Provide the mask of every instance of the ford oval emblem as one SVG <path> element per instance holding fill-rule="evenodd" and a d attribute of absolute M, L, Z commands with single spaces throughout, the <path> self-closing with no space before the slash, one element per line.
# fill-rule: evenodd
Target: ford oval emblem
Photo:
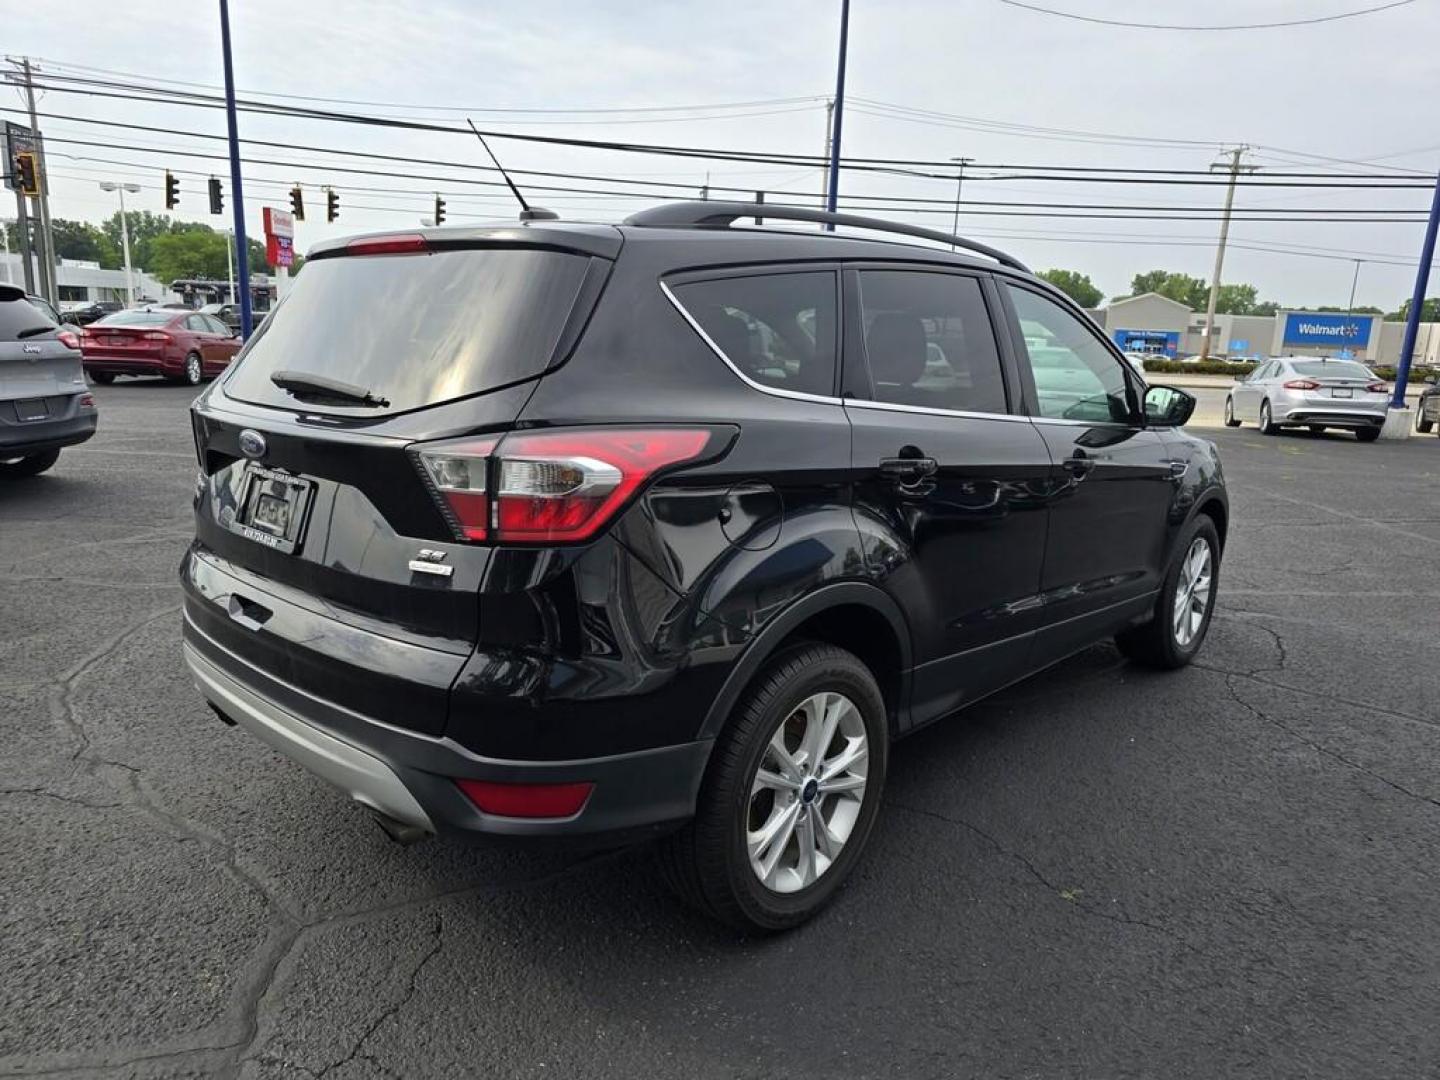
<path fill-rule="evenodd" d="M 267 450 L 267 444 L 263 435 L 252 429 L 246 429 L 240 432 L 238 441 L 241 452 L 247 457 L 253 460 L 257 460 L 263 457 Z"/>

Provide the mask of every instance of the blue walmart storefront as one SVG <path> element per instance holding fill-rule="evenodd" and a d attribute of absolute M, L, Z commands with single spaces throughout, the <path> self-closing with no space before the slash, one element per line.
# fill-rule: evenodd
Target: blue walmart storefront
<path fill-rule="evenodd" d="M 1277 323 L 1277 339 L 1271 353 L 1340 357 L 1370 360 L 1372 339 L 1378 339 L 1380 316 L 1348 315 L 1343 313 L 1287 312 Z"/>

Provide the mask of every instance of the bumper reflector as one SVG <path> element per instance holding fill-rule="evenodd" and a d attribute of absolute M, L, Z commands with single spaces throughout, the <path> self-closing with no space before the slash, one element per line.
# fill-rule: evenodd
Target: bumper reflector
<path fill-rule="evenodd" d="M 591 782 L 560 783 L 552 784 L 499 783 L 469 778 L 456 778 L 455 783 L 477 808 L 488 814 L 518 818 L 568 818 L 579 812 L 585 804 L 594 786 Z"/>

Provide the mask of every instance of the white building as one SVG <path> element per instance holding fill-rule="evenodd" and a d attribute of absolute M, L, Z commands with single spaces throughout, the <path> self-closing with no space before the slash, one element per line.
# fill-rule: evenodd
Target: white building
<path fill-rule="evenodd" d="M 99 300 L 126 301 L 125 271 L 121 269 L 103 269 L 93 261 L 62 259 L 56 269 L 58 299 L 62 308 L 68 308 Z M 173 299 L 170 290 L 144 271 L 135 268 L 133 272 L 134 295 L 137 302 L 141 300 L 165 301 Z M 21 286 L 25 280 L 19 253 L 0 253 L 0 281 Z"/>

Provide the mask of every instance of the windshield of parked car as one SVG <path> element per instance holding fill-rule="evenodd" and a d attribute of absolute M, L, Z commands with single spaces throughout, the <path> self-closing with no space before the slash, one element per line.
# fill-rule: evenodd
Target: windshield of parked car
<path fill-rule="evenodd" d="M 1359 363 L 1344 361 L 1299 361 L 1291 364 L 1297 374 L 1314 378 L 1332 378 L 1371 379 L 1375 377 L 1369 369 Z"/>
<path fill-rule="evenodd" d="M 174 316 L 175 312 L 121 311 L 108 316 L 96 322 L 94 326 L 158 326 L 169 322 Z"/>

